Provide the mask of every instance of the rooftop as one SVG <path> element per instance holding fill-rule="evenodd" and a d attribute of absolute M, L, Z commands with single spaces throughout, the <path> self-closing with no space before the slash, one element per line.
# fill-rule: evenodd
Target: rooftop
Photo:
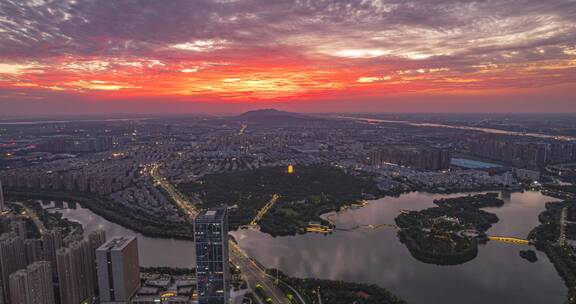
<path fill-rule="evenodd" d="M 103 251 L 121 250 L 125 248 L 125 247 L 133 241 L 136 241 L 136 237 L 132 236 L 124 236 L 120 237 L 114 237 L 105 243 L 96 250 L 100 251 L 105 250 Z"/>
<path fill-rule="evenodd" d="M 196 221 L 207 221 L 220 220 L 224 218 L 226 214 L 226 209 L 224 208 L 220 208 L 222 209 L 215 209 L 205 210 L 200 212 L 196 219 Z"/>

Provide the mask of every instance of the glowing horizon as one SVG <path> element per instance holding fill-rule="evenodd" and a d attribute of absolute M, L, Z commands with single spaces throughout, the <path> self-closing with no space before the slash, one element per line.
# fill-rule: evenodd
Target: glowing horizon
<path fill-rule="evenodd" d="M 0 3 L 0 104 L 8 112 L 20 112 L 29 105 L 43 105 L 47 108 L 107 104 L 111 110 L 127 101 L 136 109 L 161 109 L 164 104 L 213 105 L 214 109 L 230 104 L 247 106 L 264 104 L 307 109 L 321 109 L 332 103 L 334 109 L 353 109 L 355 105 L 384 111 L 390 106 L 418 110 L 417 104 L 426 104 L 426 108 L 451 111 L 451 104 L 460 109 L 497 111 L 503 109 L 522 111 L 526 109 L 576 112 L 576 103 L 570 100 L 576 91 L 576 5 L 570 0 L 539 1 L 533 0 L 459 2 L 452 0 L 441 0 L 430 3 L 411 1 L 313 1 L 229 0 L 175 1 L 35 0 L 8 0 Z M 444 98 L 451 102 L 434 101 Z"/>

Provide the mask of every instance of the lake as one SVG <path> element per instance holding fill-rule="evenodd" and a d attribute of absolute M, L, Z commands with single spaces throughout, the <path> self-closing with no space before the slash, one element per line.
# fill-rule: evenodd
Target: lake
<path fill-rule="evenodd" d="M 385 288 L 413 304 L 427 304 L 434 303 L 451 304 L 520 303 L 527 304 L 562 304 L 566 294 L 564 283 L 544 254 L 537 252 L 539 260 L 533 264 L 519 257 L 519 252 L 531 246 L 490 241 L 487 245 L 481 246 L 477 258 L 462 265 L 450 266 L 429 265 L 415 260 L 403 244 L 398 241 L 395 230 L 388 228 L 375 230 L 337 231 L 330 235 L 312 234 L 275 238 L 255 230 L 243 230 L 232 232 L 244 250 L 267 267 L 275 267 L 292 276 L 301 277 L 313 277 L 376 284 Z M 139 240 L 140 262 L 144 266 L 194 267 L 194 247 L 192 242 L 167 239 L 149 238 L 107 221 L 86 209 L 79 207 L 75 209 L 63 209 L 64 217 L 83 223 L 86 231 L 105 229 L 108 235 L 137 235 Z M 531 229 L 538 225 L 537 215 L 544 209 L 545 202 L 557 200 L 537 192 L 503 193 L 504 207 L 483 209 L 498 215 L 500 221 L 488 231 L 488 235 L 509 236 L 525 238 Z M 392 223 L 401 209 L 419 210 L 434 206 L 432 201 L 437 198 L 459 196 L 463 194 L 446 195 L 414 192 L 395 197 L 388 197 L 372 201 L 367 206 L 339 213 L 332 217 L 340 228 L 351 227 L 361 224 L 375 224 Z"/>

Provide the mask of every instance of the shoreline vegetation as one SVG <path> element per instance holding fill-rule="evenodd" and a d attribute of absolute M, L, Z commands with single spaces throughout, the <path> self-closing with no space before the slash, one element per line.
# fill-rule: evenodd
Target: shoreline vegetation
<path fill-rule="evenodd" d="M 545 253 L 564 282 L 568 290 L 567 299 L 566 304 L 572 304 L 576 303 L 576 261 L 574 257 L 576 253 L 574 245 L 569 243 L 576 239 L 576 225 L 572 224 L 566 224 L 562 229 L 562 222 L 572 222 L 576 221 L 576 203 L 572 198 L 576 193 L 576 189 L 572 188 L 569 196 L 557 197 L 567 199 L 559 202 L 552 202 L 546 203 L 545 209 L 539 216 L 540 225 L 534 228 L 529 235 L 529 239 L 533 241 L 538 250 Z M 559 240 L 564 239 L 562 243 Z"/>
<path fill-rule="evenodd" d="M 290 277 L 276 269 L 268 269 L 267 272 L 272 276 L 277 277 L 281 284 L 277 285 L 288 295 L 293 295 L 293 291 L 285 286 L 285 284 L 289 285 L 298 291 L 307 303 L 351 304 L 349 303 L 366 304 L 408 304 L 390 292 L 386 289 L 374 284 L 364 284 L 340 281 L 309 278 L 298 278 Z M 301 303 L 295 300 L 291 303 Z"/>
<path fill-rule="evenodd" d="M 499 199 L 497 193 L 472 195 L 434 200 L 437 207 L 433 207 L 419 211 L 408 211 L 402 213 L 394 219 L 399 228 L 398 237 L 402 243 L 406 245 L 412 256 L 418 260 L 428 264 L 447 265 L 455 265 L 467 262 L 475 258 L 478 253 L 478 246 L 488 240 L 486 232 L 493 224 L 498 222 L 498 217 L 494 214 L 482 210 L 479 208 L 498 207 L 504 204 L 503 200 Z"/>
<path fill-rule="evenodd" d="M 184 225 L 167 222 L 160 219 L 151 219 L 134 214 L 123 208 L 119 208 L 107 198 L 88 193 L 52 191 L 48 190 L 12 189 L 8 189 L 5 194 L 8 198 L 23 200 L 42 200 L 65 201 L 76 202 L 82 206 L 109 221 L 120 225 L 148 237 L 159 238 L 168 238 L 186 240 L 193 240 L 192 225 Z"/>
<path fill-rule="evenodd" d="M 503 204 L 496 193 L 471 195 L 454 198 L 435 200 L 436 207 L 400 215 L 396 219 L 398 226 L 404 226 L 398 234 L 399 238 L 408 248 L 414 258 L 426 263 L 448 265 L 464 263 L 476 257 L 479 244 L 486 242 L 485 231 L 499 219 L 493 214 L 480 210 L 485 207 L 497 207 Z M 109 221 L 123 226 L 148 237 L 192 240 L 192 225 L 176 224 L 140 217 L 120 208 L 107 198 L 88 193 L 22 189 L 8 189 L 5 193 L 8 198 L 26 201 L 33 200 L 49 200 L 75 202 Z M 576 264 L 571 257 L 574 253 L 566 247 L 555 246 L 559 231 L 558 221 L 560 208 L 568 206 L 571 212 L 576 213 L 576 208 L 572 208 L 574 192 L 565 194 L 572 189 L 563 188 L 562 197 L 568 201 L 546 204 L 546 209 L 539 217 L 541 224 L 530 233 L 529 239 L 535 242 L 536 248 L 546 254 L 564 280 L 568 289 L 568 303 L 576 303 Z M 331 171 L 332 167 L 327 167 L 329 172 L 324 172 L 314 178 L 321 178 L 322 174 L 346 175 L 354 179 L 356 192 L 346 196 L 347 200 L 334 201 L 336 194 L 329 191 L 307 197 L 308 192 L 299 193 L 300 197 L 305 196 L 304 200 L 288 202 L 285 198 L 278 206 L 274 206 L 260 224 L 264 233 L 267 228 L 273 229 L 281 223 L 289 223 L 288 219 L 300 213 L 291 214 L 285 210 L 295 207 L 306 211 L 306 215 L 313 219 L 325 213 L 355 204 L 365 196 L 364 187 L 371 189 L 369 177 L 348 175 L 345 171 Z M 430 219 L 434 216 L 461 219 L 453 214 L 456 210 L 464 215 L 462 223 L 471 223 L 476 229 L 477 235 L 471 234 L 469 242 L 463 241 L 458 250 L 443 255 L 442 246 L 437 250 L 428 250 L 421 244 L 433 244 L 422 242 L 422 234 L 410 228 L 419 227 L 413 219 Z M 386 290 L 377 286 L 311 279 L 293 279 L 296 284 L 307 284 L 311 282 L 332 288 L 337 292 L 348 290 L 347 288 L 376 288 L 377 293 Z M 258 193 L 240 197 L 250 202 L 267 202 L 266 197 Z M 291 235 L 286 233 L 305 233 L 305 229 L 294 230 L 294 226 L 275 235 Z M 404 193 L 389 193 L 375 192 L 378 198 L 389 196 L 398 196 Z M 446 232 L 455 230 L 453 224 L 440 224 L 440 219 L 438 223 Z M 406 303 L 397 299 L 393 302 L 370 302 L 360 293 L 364 300 L 357 303 Z M 335 185 L 313 182 L 313 186 L 332 187 Z M 576 238 L 576 231 L 568 230 L 570 240 Z M 275 173 L 286 174 L 282 168 L 275 167 Z M 341 191 L 350 185 L 339 185 L 336 192 Z M 308 222 L 297 222 L 299 229 Z M 150 268 L 154 272 L 164 267 Z M 311 181 L 309 177 L 300 178 L 305 181 Z M 464 224 L 469 232 L 473 229 Z M 255 214 L 258 209 L 254 209 L 250 215 Z M 274 223 L 277 218 L 282 220 Z M 576 216 L 568 218 L 575 220 Z"/>
<path fill-rule="evenodd" d="M 280 194 L 280 199 L 258 223 L 260 230 L 273 236 L 287 236 L 307 233 L 311 225 L 323 229 L 312 229 L 316 232 L 329 233 L 334 227 L 333 223 L 323 218 L 322 215 L 356 205 L 362 205 L 362 200 L 389 197 L 397 197 L 406 193 L 417 191 L 413 189 L 403 192 L 395 191 L 389 192 L 379 191 L 370 174 L 351 173 L 340 167 L 321 165 L 297 166 L 294 173 L 289 174 L 286 167 L 265 167 L 256 169 L 223 174 L 211 174 L 196 182 L 178 185 L 179 190 L 186 194 L 198 193 L 204 203 L 197 208 L 207 208 L 219 206 L 224 203 L 231 209 L 229 218 L 230 230 L 235 230 L 249 224 L 263 206 L 276 194 Z M 172 223 L 162 219 L 139 215 L 119 206 L 108 198 L 91 193 L 56 191 L 41 189 L 13 189 L 6 190 L 6 195 L 19 199 L 37 199 L 56 200 L 76 202 L 107 220 L 121 225 L 149 237 L 188 240 L 193 239 L 192 225 Z"/>
<path fill-rule="evenodd" d="M 294 167 L 294 173 L 288 173 L 287 168 L 282 166 L 257 168 L 259 169 L 207 175 L 197 181 L 177 185 L 178 189 L 186 195 L 194 194 L 199 195 L 203 203 L 199 208 L 207 208 L 227 205 L 231 210 L 229 214 L 231 230 L 247 226 L 274 195 L 281 196 L 278 201 L 258 223 L 261 231 L 274 236 L 287 236 L 301 234 L 311 231 L 323 233 L 330 233 L 334 227 L 332 223 L 321 216 L 328 213 L 340 211 L 353 205 L 363 205 L 362 200 L 396 197 L 411 192 L 422 192 L 440 194 L 461 193 L 447 189 L 436 191 L 412 185 L 405 191 L 396 190 L 388 191 L 379 190 L 372 174 L 346 170 L 341 167 L 325 165 L 304 165 Z M 508 190 L 513 191 L 521 191 L 522 189 L 481 188 L 471 192 Z"/>

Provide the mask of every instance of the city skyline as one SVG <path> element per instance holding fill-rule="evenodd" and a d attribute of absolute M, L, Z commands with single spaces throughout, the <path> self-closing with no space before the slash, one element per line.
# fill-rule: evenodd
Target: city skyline
<path fill-rule="evenodd" d="M 348 304 L 352 302 L 385 304 L 456 303 L 571 303 L 576 287 L 570 278 L 575 277 L 576 229 L 576 119 L 562 115 L 454 115 L 378 114 L 312 115 L 268 109 L 235 115 L 194 115 L 96 119 L 20 119 L 2 123 L 0 135 L 0 181 L 6 202 L 0 220 L 0 287 L 5 304 L 31 303 L 39 297 L 61 304 L 85 302 L 138 304 L 161 303 L 253 303 Z M 43 263 L 42 271 L 31 271 L 33 263 Z"/>
<path fill-rule="evenodd" d="M 576 65 L 576 46 L 575 7 L 571 1 L 557 0 L 544 2 L 533 0 L 498 1 L 469 1 L 439 0 L 425 3 L 414 1 L 216 1 L 172 1 L 169 5 L 156 1 L 10 1 L 0 3 L 0 103 L 3 114 L 46 114 L 239 112 L 256 108 L 271 107 L 292 111 L 393 112 L 576 112 L 573 100 Z"/>
<path fill-rule="evenodd" d="M 576 304 L 576 24 L 576 0 L 0 0 L 0 304 L 430 304 L 516 304 Z"/>

